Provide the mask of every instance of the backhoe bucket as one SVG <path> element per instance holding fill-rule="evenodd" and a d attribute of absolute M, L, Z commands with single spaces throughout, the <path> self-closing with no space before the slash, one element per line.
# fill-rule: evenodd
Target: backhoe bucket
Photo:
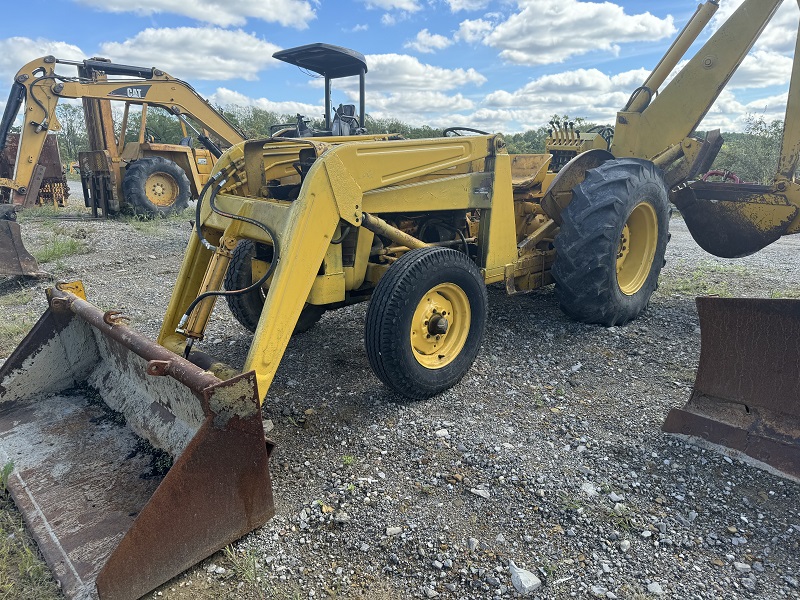
<path fill-rule="evenodd" d="M 0 460 L 13 466 L 7 485 L 67 599 L 136 599 L 270 519 L 274 512 L 268 461 L 272 446 L 265 440 L 254 372 L 223 381 L 129 329 L 115 310 L 104 313 L 84 300 L 80 284 L 63 284 L 48 291 L 50 305 L 37 324 L 0 369 Z"/>
<path fill-rule="evenodd" d="M 25 248 L 22 241 L 19 224 L 12 220 L 0 217 L 0 276 L 28 276 L 35 277 L 43 275 L 36 260 Z"/>
<path fill-rule="evenodd" d="M 773 192 L 772 187 L 764 185 L 693 181 L 671 192 L 671 200 L 680 211 L 692 236 L 701 248 L 716 256 L 727 258 L 737 258 L 752 254 L 776 241 L 785 233 L 798 212 L 798 208 L 790 203 L 785 196 Z"/>
<path fill-rule="evenodd" d="M 694 389 L 689 400 L 682 409 L 672 409 L 662 427 L 663 431 L 687 436 L 737 451 L 790 478 L 800 480 L 800 371 L 797 367 L 797 360 L 800 355 L 800 300 L 784 300 L 702 297 L 697 299 L 701 328 L 701 353 Z"/>

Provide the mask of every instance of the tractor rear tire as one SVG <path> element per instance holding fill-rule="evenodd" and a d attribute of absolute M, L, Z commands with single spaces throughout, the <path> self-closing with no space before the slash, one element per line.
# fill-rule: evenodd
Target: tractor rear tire
<path fill-rule="evenodd" d="M 269 262 L 272 256 L 272 248 L 267 245 L 257 243 L 252 240 L 240 240 L 234 249 L 231 261 L 224 280 L 224 286 L 227 291 L 248 288 L 253 282 L 253 268 L 252 261 L 256 259 Z M 264 306 L 267 288 L 263 288 L 243 295 L 226 296 L 227 303 L 233 315 L 242 326 L 254 333 Z M 319 305 L 305 304 L 292 334 L 306 332 L 319 321 L 326 309 Z"/>
<path fill-rule="evenodd" d="M 122 186 L 124 200 L 135 214 L 146 217 L 167 216 L 178 213 L 186 208 L 191 197 L 191 186 L 185 171 L 175 163 L 165 158 L 156 156 L 136 160 L 127 167 Z"/>
<path fill-rule="evenodd" d="M 647 160 L 625 158 L 606 162 L 588 172 L 584 181 L 573 189 L 573 199 L 562 213 L 563 224 L 555 239 L 556 257 L 551 273 L 556 283 L 556 294 L 563 311 L 575 320 L 608 326 L 624 324 L 637 317 L 648 305 L 651 295 L 656 290 L 669 236 L 670 208 L 661 170 Z"/>
<path fill-rule="evenodd" d="M 366 352 L 372 369 L 382 382 L 398 394 L 411 399 L 426 399 L 454 386 L 471 367 L 478 353 L 484 331 L 487 314 L 487 293 L 482 274 L 468 256 L 456 250 L 438 247 L 427 247 L 406 252 L 383 276 L 376 287 L 367 311 L 365 335 Z"/>

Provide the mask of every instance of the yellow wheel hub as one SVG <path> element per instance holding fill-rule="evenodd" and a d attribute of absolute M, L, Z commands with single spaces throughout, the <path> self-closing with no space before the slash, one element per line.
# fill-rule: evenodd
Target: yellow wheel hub
<path fill-rule="evenodd" d="M 178 184 L 173 177 L 165 173 L 158 172 L 151 175 L 146 179 L 145 192 L 149 201 L 158 206 L 171 206 L 177 198 L 179 194 L 179 188 Z"/>
<path fill-rule="evenodd" d="M 650 272 L 658 240 L 658 220 L 654 208 L 646 202 L 640 202 L 632 211 L 623 229 L 620 237 L 616 261 L 616 267 L 617 281 L 621 291 L 627 295 L 632 295 L 639 291 L 646 281 Z"/>
<path fill-rule="evenodd" d="M 464 347 L 470 330 L 471 318 L 470 304 L 466 294 L 462 288 L 452 283 L 444 283 L 434 287 L 423 296 L 413 315 L 410 334 L 411 344 L 416 360 L 423 366 L 429 369 L 439 369 L 449 364 L 457 357 Z"/>

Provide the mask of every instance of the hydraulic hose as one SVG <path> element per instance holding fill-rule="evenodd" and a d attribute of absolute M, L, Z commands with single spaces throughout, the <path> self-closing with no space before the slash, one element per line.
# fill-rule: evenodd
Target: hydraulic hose
<path fill-rule="evenodd" d="M 277 236 L 269 226 L 257 220 L 227 212 L 216 207 L 215 200 L 217 195 L 225 185 L 232 169 L 220 171 L 208 181 L 201 192 L 197 202 L 195 228 L 196 234 L 204 247 L 212 251 L 216 251 L 216 247 L 206 240 L 202 233 L 200 225 L 200 216 L 203 199 L 209 188 L 213 187 L 209 196 L 209 205 L 213 212 L 223 217 L 248 223 L 260 228 L 270 237 L 273 249 L 273 256 L 268 268 L 264 275 L 248 287 L 238 290 L 210 290 L 197 296 L 187 308 L 178 325 L 177 329 L 182 329 L 185 325 L 196 306 L 205 299 L 211 296 L 233 296 L 244 295 L 260 288 L 274 273 L 280 258 L 280 248 Z"/>

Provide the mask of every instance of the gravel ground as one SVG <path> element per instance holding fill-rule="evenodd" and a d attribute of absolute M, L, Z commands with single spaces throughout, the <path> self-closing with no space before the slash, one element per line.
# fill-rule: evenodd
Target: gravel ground
<path fill-rule="evenodd" d="M 535 598 L 800 598 L 800 486 L 732 458 L 690 446 L 659 431 L 667 412 L 688 400 L 698 359 L 699 329 L 693 298 L 698 293 L 800 297 L 799 239 L 786 238 L 754 256 L 734 262 L 713 258 L 697 248 L 679 217 L 674 219 L 661 286 L 645 315 L 627 326 L 607 328 L 574 323 L 560 312 L 552 288 L 509 298 L 501 288 L 490 287 L 487 332 L 477 362 L 462 382 L 442 395 L 423 402 L 405 402 L 386 389 L 371 372 L 363 347 L 364 305 L 327 313 L 313 330 L 292 339 L 263 409 L 278 447 L 271 461 L 277 514 L 266 526 L 161 588 L 154 597 L 352 598 L 516 598 L 510 561 L 539 578 Z M 134 327 L 154 337 L 158 329 L 190 230 L 187 221 L 175 219 L 151 225 L 111 222 L 26 222 L 24 236 L 31 249 L 57 231 L 82 238 L 92 251 L 43 266 L 60 278 L 82 277 L 90 299 L 103 308 L 124 308 Z M 220 303 L 203 349 L 240 365 L 252 338 Z M 25 286 L 32 298 L 22 310 L 28 319 L 44 310 L 45 281 Z M 0 306 L 0 319 L 20 314 L 19 307 Z M 16 285 L 6 285 L 3 294 L 16 293 Z"/>

